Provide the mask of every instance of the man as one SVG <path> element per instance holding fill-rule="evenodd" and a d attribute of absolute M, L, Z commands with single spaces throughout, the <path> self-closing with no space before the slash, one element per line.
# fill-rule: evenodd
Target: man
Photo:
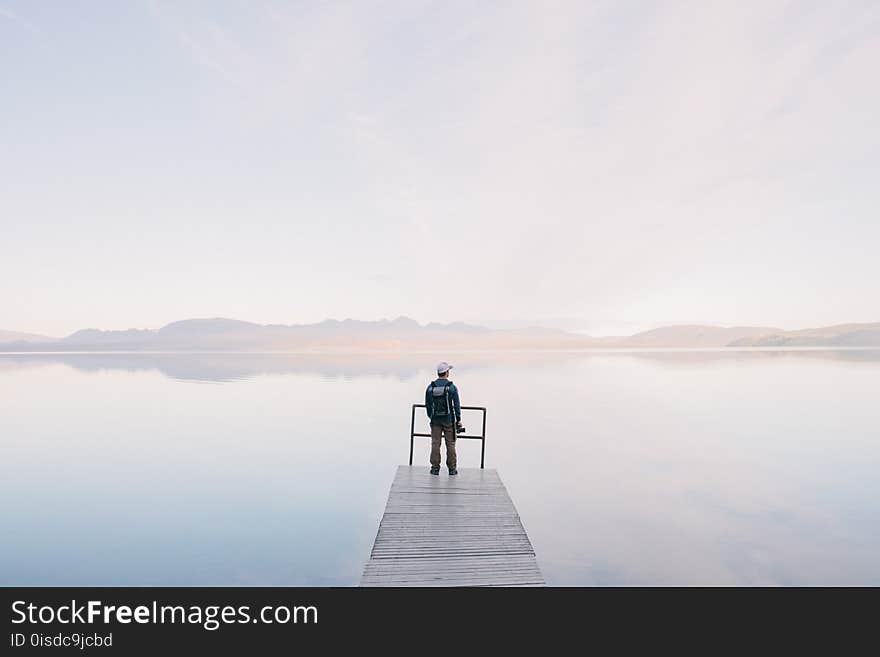
<path fill-rule="evenodd" d="M 441 437 L 445 438 L 448 471 L 450 475 L 457 475 L 457 463 L 455 445 L 456 433 L 462 432 L 461 421 L 461 409 L 458 389 L 448 377 L 452 366 L 445 362 L 441 362 L 436 366 L 438 378 L 428 386 L 425 396 L 425 404 L 431 427 L 431 447 L 430 462 L 432 475 L 439 475 L 441 456 L 440 449 Z"/>

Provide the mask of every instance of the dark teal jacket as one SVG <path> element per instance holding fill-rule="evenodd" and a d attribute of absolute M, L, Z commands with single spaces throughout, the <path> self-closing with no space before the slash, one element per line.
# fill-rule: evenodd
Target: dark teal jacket
<path fill-rule="evenodd" d="M 428 417 L 432 424 L 438 423 L 441 424 L 450 424 L 461 421 L 461 408 L 458 390 L 452 381 L 447 379 L 438 378 L 427 387 L 425 394 L 425 404 Z M 431 390 L 432 386 L 445 386 L 446 384 L 450 387 L 449 391 L 454 409 L 454 420 L 452 415 L 445 415 L 432 417 L 432 407 Z"/>

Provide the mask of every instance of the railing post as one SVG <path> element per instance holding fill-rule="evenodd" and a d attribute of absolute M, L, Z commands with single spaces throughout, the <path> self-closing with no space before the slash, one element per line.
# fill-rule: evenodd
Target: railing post
<path fill-rule="evenodd" d="M 412 405 L 411 422 L 411 431 L 410 446 L 409 461 L 409 465 L 412 466 L 413 458 L 414 434 L 415 433 L 414 428 L 415 415 L 416 409 L 416 404 Z"/>
<path fill-rule="evenodd" d="M 482 435 L 481 444 L 481 463 L 480 468 L 484 470 L 485 450 L 486 428 L 486 411 L 485 407 L 482 411 L 482 426 L 481 437 Z"/>

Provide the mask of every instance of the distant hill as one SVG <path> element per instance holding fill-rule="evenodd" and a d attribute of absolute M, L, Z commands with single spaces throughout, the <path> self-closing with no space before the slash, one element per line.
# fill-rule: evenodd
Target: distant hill
<path fill-rule="evenodd" d="M 866 323 L 864 324 L 844 324 L 826 327 L 787 331 L 776 331 L 761 336 L 743 337 L 732 342 L 729 346 L 744 347 L 769 347 L 826 346 L 849 347 L 880 347 L 880 323 Z"/>
<path fill-rule="evenodd" d="M 659 328 L 636 334 L 622 339 L 619 346 L 638 347 L 703 348 L 725 347 L 738 340 L 756 338 L 781 331 L 780 329 L 764 327 L 722 327 L 707 325 L 679 325 Z"/>
<path fill-rule="evenodd" d="M 265 325 L 225 318 L 191 319 L 173 322 L 159 329 L 134 329 L 105 331 L 93 328 L 80 330 L 62 339 L 0 331 L 0 351 L 236 351 L 240 352 L 283 351 L 412 351 L 442 348 L 448 350 L 501 350 L 534 349 L 564 350 L 598 348 L 706 348 L 795 346 L 880 347 L 880 324 L 850 324 L 789 332 L 771 327 L 722 327 L 706 325 L 684 325 L 663 327 L 629 336 L 593 337 L 548 328 L 494 329 L 459 322 L 420 324 L 406 316 L 392 320 L 364 321 L 350 319 L 295 325 Z"/>
<path fill-rule="evenodd" d="M 52 342 L 58 340 L 56 338 L 30 333 L 0 330 L 0 343 L 19 342 L 28 342 L 33 343 Z"/>

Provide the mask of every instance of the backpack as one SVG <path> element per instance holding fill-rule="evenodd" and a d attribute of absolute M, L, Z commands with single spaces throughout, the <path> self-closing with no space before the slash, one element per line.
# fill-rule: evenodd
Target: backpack
<path fill-rule="evenodd" d="M 441 386 L 436 385 L 436 382 L 431 382 L 431 408 L 432 410 L 431 417 L 452 415 L 453 411 L 451 396 L 449 390 L 451 386 L 451 382 Z"/>

